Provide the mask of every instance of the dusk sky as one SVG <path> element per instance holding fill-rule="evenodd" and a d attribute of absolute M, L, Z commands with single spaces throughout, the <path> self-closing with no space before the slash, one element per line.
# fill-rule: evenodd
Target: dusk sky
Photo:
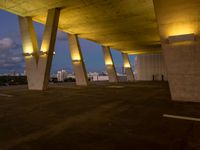
<path fill-rule="evenodd" d="M 0 10 L 1 25 L 0 32 L 0 73 L 6 73 L 15 71 L 18 72 L 23 72 L 25 68 L 24 59 L 22 55 L 23 51 L 22 51 L 20 34 L 19 32 L 18 19 L 16 15 Z M 105 71 L 105 67 L 104 62 L 101 46 L 93 42 L 83 39 L 79 39 L 82 51 L 86 66 L 87 72 L 93 72 L 95 71 L 100 72 Z M 71 61 L 66 33 L 59 31 L 58 30 L 56 44 L 55 48 L 56 54 L 53 59 L 52 72 L 57 72 L 58 70 L 65 69 L 71 72 L 73 71 Z M 119 73 L 122 67 L 122 57 L 120 51 L 112 50 L 113 57 L 115 65 Z M 39 44 L 41 43 L 42 35 L 43 35 L 44 25 L 39 24 L 34 22 L 35 30 L 36 30 Z M 134 56 L 130 56 L 131 63 L 134 64 Z"/>

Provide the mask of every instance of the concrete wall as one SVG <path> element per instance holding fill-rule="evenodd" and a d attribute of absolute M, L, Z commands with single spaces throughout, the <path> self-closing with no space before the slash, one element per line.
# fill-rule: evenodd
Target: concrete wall
<path fill-rule="evenodd" d="M 148 81 L 152 81 L 154 77 L 154 80 L 162 80 L 162 75 L 164 75 L 164 80 L 167 80 L 167 76 L 164 64 L 163 58 L 161 54 L 145 54 L 141 55 L 137 55 L 136 59 L 135 60 L 135 79 L 137 80 Z"/>
<path fill-rule="evenodd" d="M 162 46 L 165 59 L 165 63 L 167 68 L 168 74 L 169 83 L 172 99 L 178 101 L 187 101 L 200 102 L 200 41 L 200 10 L 199 12 L 200 0 L 188 0 L 190 1 L 182 0 L 178 0 L 174 1 L 170 0 L 154 0 L 155 11 L 157 16 L 158 23 Z"/>

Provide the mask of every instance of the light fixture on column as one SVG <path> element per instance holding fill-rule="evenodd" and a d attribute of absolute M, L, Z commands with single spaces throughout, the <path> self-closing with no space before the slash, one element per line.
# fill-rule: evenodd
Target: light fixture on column
<path fill-rule="evenodd" d="M 178 43 L 187 42 L 191 42 L 195 41 L 195 34 L 191 33 L 193 34 L 185 34 L 181 35 L 169 36 L 168 38 L 168 42 L 169 44 Z"/>
<path fill-rule="evenodd" d="M 22 54 L 26 57 L 30 57 L 35 55 L 35 53 L 33 52 L 31 53 L 27 52 Z"/>
<path fill-rule="evenodd" d="M 48 55 L 48 52 L 46 51 L 39 51 L 39 55 L 42 56 Z"/>
<path fill-rule="evenodd" d="M 74 63 L 80 63 L 82 61 L 80 60 L 76 59 L 71 61 Z"/>
<path fill-rule="evenodd" d="M 75 52 L 72 56 L 72 61 L 73 63 L 77 63 L 81 62 L 81 58 L 79 53 L 77 52 L 76 54 Z"/>

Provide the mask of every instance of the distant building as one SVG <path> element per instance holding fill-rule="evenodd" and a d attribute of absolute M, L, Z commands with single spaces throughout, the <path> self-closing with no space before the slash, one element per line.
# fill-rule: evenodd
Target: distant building
<path fill-rule="evenodd" d="M 88 72 L 88 77 L 89 77 L 91 81 L 108 81 L 109 79 L 107 74 L 103 73 L 99 74 L 100 73 L 94 72 L 92 73 L 91 71 L 89 74 Z"/>
<path fill-rule="evenodd" d="M 117 73 L 118 79 L 120 82 L 124 82 L 127 81 L 127 78 L 125 73 L 120 74 L 122 73 Z"/>
<path fill-rule="evenodd" d="M 27 74 L 26 70 L 24 70 L 23 75 L 24 76 L 28 75 Z"/>
<path fill-rule="evenodd" d="M 9 76 L 16 76 L 16 72 L 14 71 L 12 72 L 11 73 L 10 71 Z"/>
<path fill-rule="evenodd" d="M 61 82 L 65 80 L 67 77 L 67 71 L 65 70 L 60 70 L 62 71 L 58 71 L 57 74 L 57 80 Z"/>
<path fill-rule="evenodd" d="M 72 74 L 68 74 L 67 77 L 68 78 L 76 79 L 75 78 L 75 74 L 73 72 Z"/>

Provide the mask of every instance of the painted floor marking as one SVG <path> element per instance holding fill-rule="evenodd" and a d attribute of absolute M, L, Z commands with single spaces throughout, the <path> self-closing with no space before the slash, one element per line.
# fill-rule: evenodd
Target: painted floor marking
<path fill-rule="evenodd" d="M 195 118 L 191 117 L 181 116 L 174 115 L 164 114 L 163 117 L 168 118 L 179 119 L 184 120 L 195 121 L 200 122 L 200 118 Z"/>
<path fill-rule="evenodd" d="M 0 96 L 5 97 L 14 97 L 11 95 L 0 93 Z"/>

